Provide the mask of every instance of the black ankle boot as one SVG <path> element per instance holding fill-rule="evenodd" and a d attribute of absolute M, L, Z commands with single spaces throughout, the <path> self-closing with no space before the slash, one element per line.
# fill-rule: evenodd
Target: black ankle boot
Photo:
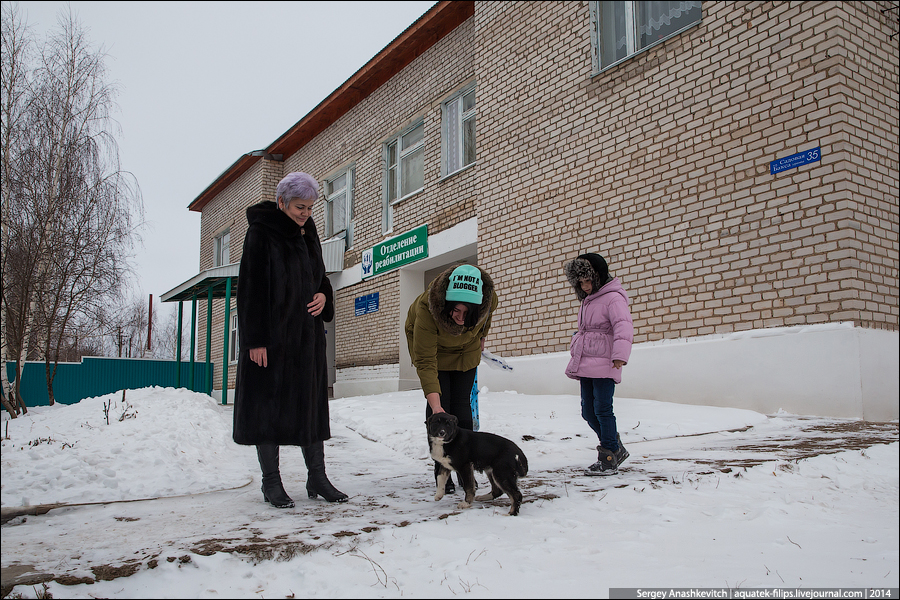
<path fill-rule="evenodd" d="M 279 471 L 279 447 L 273 444 L 257 445 L 258 457 L 262 473 L 262 484 L 261 489 L 265 501 L 270 503 L 277 508 L 290 508 L 295 506 L 294 502 L 284 490 Z"/>
<path fill-rule="evenodd" d="M 347 502 L 348 496 L 335 488 L 328 479 L 325 472 L 324 453 L 324 444 L 320 441 L 307 446 L 301 446 L 308 470 L 308 478 L 306 488 L 310 499 L 314 499 L 319 495 L 329 502 Z"/>

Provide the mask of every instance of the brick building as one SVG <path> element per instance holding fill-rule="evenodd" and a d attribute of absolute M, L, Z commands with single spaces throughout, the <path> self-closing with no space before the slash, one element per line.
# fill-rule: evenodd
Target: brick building
<path fill-rule="evenodd" d="M 586 250 L 602 253 L 631 296 L 637 348 L 665 341 L 826 325 L 849 327 L 872 353 L 893 346 L 886 393 L 896 388 L 898 329 L 898 29 L 895 3 L 885 2 L 440 2 L 266 149 L 242 156 L 189 205 L 202 213 L 200 274 L 163 297 L 182 300 L 197 289 L 203 314 L 204 285 L 236 276 L 246 224 L 244 208 L 272 196 L 282 174 L 300 170 L 313 174 L 323 186 L 314 214 L 336 293 L 336 319 L 329 327 L 335 396 L 415 388 L 418 384 L 401 335 L 406 308 L 440 270 L 461 260 L 477 264 L 493 275 L 500 301 L 488 342 L 491 351 L 509 357 L 562 356 L 576 325 L 577 303 L 562 273 L 563 262 Z M 428 256 L 369 276 L 368 253 L 425 225 Z M 212 301 L 212 358 L 218 369 L 224 361 L 225 300 Z M 750 389 L 731 403 L 751 407 L 764 391 Z"/>

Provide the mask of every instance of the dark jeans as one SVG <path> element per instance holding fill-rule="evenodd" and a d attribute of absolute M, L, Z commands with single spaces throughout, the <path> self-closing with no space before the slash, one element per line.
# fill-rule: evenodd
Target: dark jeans
<path fill-rule="evenodd" d="M 616 383 L 610 378 L 581 378 L 582 416 L 598 436 L 602 447 L 612 452 L 616 452 L 618 448 L 616 419 L 613 410 L 613 397 Z"/>
<path fill-rule="evenodd" d="M 466 371 L 438 371 L 438 377 L 441 388 L 441 405 L 444 411 L 457 417 L 459 427 L 464 429 L 473 430 L 473 419 L 471 407 L 471 393 L 475 380 L 477 368 Z M 432 414 L 432 408 L 426 404 L 426 418 Z"/>
<path fill-rule="evenodd" d="M 448 413 L 457 417 L 459 428 L 473 430 L 473 417 L 471 407 L 471 393 L 476 377 L 477 367 L 468 371 L 438 371 L 438 377 L 441 388 L 441 407 Z M 433 412 L 431 408 L 426 402 L 426 420 Z M 435 461 L 435 476 L 438 471 L 438 463 Z"/>

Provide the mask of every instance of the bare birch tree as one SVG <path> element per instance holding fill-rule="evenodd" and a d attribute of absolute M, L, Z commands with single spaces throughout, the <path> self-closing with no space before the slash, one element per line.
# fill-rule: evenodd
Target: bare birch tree
<path fill-rule="evenodd" d="M 3 4 L 3 115 L 3 130 L 4 228 L 2 314 L 8 353 L 16 358 L 16 383 L 18 388 L 24 359 L 44 359 L 50 403 L 54 403 L 52 385 L 60 350 L 76 329 L 84 336 L 103 325 L 103 310 L 124 288 L 142 211 L 140 192 L 132 177 L 120 169 L 115 124 L 111 117 L 116 89 L 107 82 L 103 50 L 93 49 L 71 12 L 60 17 L 56 28 L 37 51 L 15 5 Z M 12 64 L 13 57 L 21 57 L 19 64 Z M 11 90 L 7 108 L 7 87 Z"/>
<path fill-rule="evenodd" d="M 14 269 L 11 266 L 20 264 L 20 256 L 25 250 L 20 247 L 23 241 L 21 228 L 12 228 L 14 206 L 17 219 L 21 211 L 18 202 L 12 201 L 12 165 L 20 130 L 24 122 L 24 115 L 29 109 L 28 65 L 33 58 L 29 53 L 33 48 L 33 39 L 16 6 L 3 3 L 2 8 L 2 51 L 0 55 L 0 140 L 2 144 L 2 164 L 0 168 L 0 236 L 0 309 L 0 326 L 2 330 L 0 337 L 0 369 L 4 390 L 8 389 L 6 361 L 11 356 L 15 356 L 18 365 L 26 329 L 23 325 L 24 316 L 20 300 L 14 292 L 27 285 L 30 268 Z M 14 393 L 3 397 L 4 407 L 14 419 L 20 410 L 26 410 L 19 392 L 20 370 L 17 365 Z"/>

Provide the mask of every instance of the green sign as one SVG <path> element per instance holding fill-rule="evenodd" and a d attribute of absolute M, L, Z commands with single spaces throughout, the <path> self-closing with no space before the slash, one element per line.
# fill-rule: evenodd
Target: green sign
<path fill-rule="evenodd" d="M 392 270 L 428 257 L 427 232 L 427 225 L 422 225 L 406 233 L 384 241 L 363 252 L 361 265 L 363 278 L 379 275 Z"/>

